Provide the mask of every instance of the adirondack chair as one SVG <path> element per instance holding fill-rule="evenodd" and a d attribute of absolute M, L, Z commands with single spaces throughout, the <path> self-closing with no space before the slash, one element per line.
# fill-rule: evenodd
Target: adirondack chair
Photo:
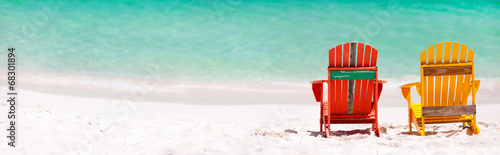
<path fill-rule="evenodd" d="M 475 95 L 478 91 L 480 80 L 475 80 L 474 73 L 474 66 L 473 61 L 474 55 L 474 51 L 463 44 L 448 41 L 444 43 L 444 51 L 442 42 L 430 46 L 420 54 L 420 71 L 421 82 L 412 83 L 401 86 L 402 93 L 408 104 L 409 120 L 408 118 L 409 128 L 409 133 L 412 134 L 412 123 L 420 136 L 425 136 L 425 124 L 442 123 L 452 123 L 463 122 L 463 128 L 468 123 L 474 134 L 479 134 L 480 131 L 476 124 L 476 108 Z M 411 103 L 411 97 L 410 88 L 416 87 L 418 93 L 421 97 L 421 104 L 417 104 Z M 468 104 L 468 98 L 472 91 L 472 103 Z"/>
<path fill-rule="evenodd" d="M 325 129 L 326 138 L 330 137 L 331 124 L 372 124 L 372 129 L 378 137 L 380 134 L 378 119 L 378 100 L 382 89 L 382 85 L 385 81 L 378 81 L 378 70 L 376 64 L 378 51 L 370 46 L 362 43 L 354 43 L 349 43 L 341 44 L 331 49 L 329 53 L 328 80 L 324 80 L 312 81 L 312 88 L 316 101 L 320 103 L 320 133 Z M 323 83 L 328 83 L 328 101 L 323 101 Z"/>

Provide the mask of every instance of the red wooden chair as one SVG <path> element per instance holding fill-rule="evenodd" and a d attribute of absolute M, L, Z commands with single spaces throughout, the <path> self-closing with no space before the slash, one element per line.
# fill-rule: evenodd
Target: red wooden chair
<path fill-rule="evenodd" d="M 378 100 L 382 90 L 382 86 L 385 81 L 378 80 L 378 70 L 376 64 L 378 51 L 370 46 L 362 43 L 354 43 L 349 43 L 341 44 L 333 48 L 329 52 L 328 80 L 320 80 L 311 82 L 316 101 L 321 103 L 320 112 L 320 132 L 326 131 L 326 138 L 330 137 L 331 124 L 372 124 L 372 129 L 378 137 L 380 133 L 378 122 Z M 323 84 L 325 81 L 328 85 L 328 101 L 323 101 Z"/>

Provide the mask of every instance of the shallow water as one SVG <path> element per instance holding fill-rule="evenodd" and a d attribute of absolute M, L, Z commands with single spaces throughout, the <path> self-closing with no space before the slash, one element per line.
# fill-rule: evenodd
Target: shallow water
<path fill-rule="evenodd" d="M 418 76 L 419 53 L 432 44 L 445 41 L 455 41 L 466 44 L 476 52 L 476 73 L 477 77 L 494 78 L 500 77 L 500 69 L 490 69 L 491 66 L 499 66 L 500 50 L 500 5 L 498 1 L 465 2 L 426 1 L 418 2 L 378 1 L 366 2 L 296 1 L 292 0 L 274 1 L 241 1 L 235 0 L 173 1 L 165 2 L 155 1 L 137 2 L 131 1 L 109 2 L 100 0 L 71 2 L 61 1 L 33 2 L 17 1 L 0 3 L 0 46 L 6 49 L 11 46 L 16 47 L 18 54 L 18 65 L 25 69 L 66 73 L 77 73 L 85 75 L 105 75 L 129 77 L 139 76 L 147 74 L 171 80 L 225 83 L 238 83 L 270 81 L 297 81 L 302 82 L 327 78 L 328 49 L 345 42 L 356 41 L 366 42 L 379 50 L 379 58 L 380 78 L 402 78 L 406 76 Z M 6 57 L 1 57 L 0 61 L 6 62 Z M 365 33 L 367 37 L 361 37 L 360 32 Z"/>

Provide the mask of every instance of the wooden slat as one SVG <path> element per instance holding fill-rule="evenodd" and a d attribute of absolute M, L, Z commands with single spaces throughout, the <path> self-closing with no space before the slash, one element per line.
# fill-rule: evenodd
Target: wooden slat
<path fill-rule="evenodd" d="M 371 85 L 372 85 L 371 89 L 369 86 L 368 90 L 369 88 L 372 92 L 370 94 L 369 92 L 367 97 L 370 98 L 367 100 L 372 101 L 367 104 L 369 104 L 368 110 L 369 108 L 368 114 L 373 109 L 373 105 L 372 105 L 375 101 L 373 96 L 379 94 L 375 94 L 375 84 L 376 84 L 375 80 L 370 80 L 372 81 Z M 372 48 L 370 64 L 370 66 L 376 66 L 377 59 L 378 55 L 378 51 L 374 48 Z M 379 93 L 381 92 L 380 90 Z M 369 95 L 372 94 L 374 95 Z"/>
<path fill-rule="evenodd" d="M 449 102 L 448 105 L 456 105 L 453 103 L 455 103 L 454 101 L 456 93 L 456 84 L 457 76 L 455 75 L 450 75 L 450 79 L 448 95 L 449 96 L 448 101 Z M 458 61 L 459 48 L 460 44 L 456 42 L 453 42 L 452 50 L 452 54 L 451 61 L 453 63 L 457 63 Z"/>
<path fill-rule="evenodd" d="M 441 92 L 442 86 L 441 82 L 442 80 L 442 76 L 435 76 L 435 91 L 434 100 L 435 98 L 434 105 L 437 106 L 441 106 Z M 442 64 L 443 58 L 443 43 L 441 42 L 436 44 L 436 64 Z"/>
<path fill-rule="evenodd" d="M 451 74 L 449 82 L 450 80 L 448 95 L 449 99 L 448 97 L 448 106 L 453 105 L 454 105 L 455 94 L 456 90 L 455 92 L 456 82 L 457 77 L 456 75 L 452 75 Z"/>
<path fill-rule="evenodd" d="M 363 80 L 363 86 L 362 90 L 365 90 L 362 92 L 361 101 L 362 101 L 361 105 L 361 109 L 360 109 L 362 114 L 368 114 L 371 110 L 371 100 L 373 100 L 369 97 L 371 93 L 368 93 L 373 90 L 373 86 L 370 87 L 370 80 Z M 365 54 L 364 57 L 363 66 L 369 66 L 370 61 L 370 57 L 372 53 L 372 48 L 370 45 L 366 45 L 364 53 Z"/>
<path fill-rule="evenodd" d="M 467 58 L 467 62 L 473 62 L 474 54 L 475 52 L 471 49 L 469 49 L 469 52 Z"/>
<path fill-rule="evenodd" d="M 347 106 L 348 88 L 348 84 L 349 80 L 341 80 L 342 85 L 341 92 L 341 107 L 340 114 L 347 114 Z M 343 62 L 342 66 L 347 67 L 349 66 L 349 52 L 350 52 L 349 48 L 350 44 L 349 43 L 345 43 L 344 45 L 343 43 Z"/>
<path fill-rule="evenodd" d="M 465 98 L 466 99 L 462 101 L 462 105 L 467 105 L 467 98 L 469 94 L 470 84 L 474 78 L 471 77 L 471 75 L 466 75 L 465 78 L 466 83 L 465 81 L 464 84 L 464 91 L 463 89 L 464 94 L 467 94 L 461 98 Z M 467 62 L 473 62 L 474 57 L 474 53 L 476 53 L 471 49 L 469 47 L 469 51 L 467 55 Z"/>
<path fill-rule="evenodd" d="M 426 53 L 427 55 L 427 50 L 423 50 L 425 51 L 421 52 L 420 57 L 420 63 L 422 64 L 426 64 L 427 62 L 426 63 L 427 59 L 426 61 L 427 58 Z"/>
<path fill-rule="evenodd" d="M 365 53 L 364 61 L 363 62 L 363 66 L 369 66 L 370 57 L 372 52 L 372 47 L 370 45 L 366 45 L 364 53 Z"/>
<path fill-rule="evenodd" d="M 357 67 L 363 66 L 364 49 L 364 47 L 365 45 L 362 43 L 358 43 L 358 50 L 357 61 L 356 66 L 359 66 Z"/>
<path fill-rule="evenodd" d="M 335 48 L 331 48 L 333 49 L 329 50 L 329 66 L 333 66 L 331 67 L 335 66 Z"/>
<path fill-rule="evenodd" d="M 468 74 L 472 74 L 472 66 L 444 66 L 442 67 L 425 67 L 423 68 L 424 72 L 424 76 L 431 76 L 448 75 L 459 75 Z"/>
<path fill-rule="evenodd" d="M 349 80 L 342 80 L 342 114 L 347 114 L 347 100 L 348 94 Z M 350 43 L 347 43 L 343 44 L 343 66 L 346 67 L 350 66 Z"/>
<path fill-rule="evenodd" d="M 361 88 L 361 80 L 355 80 L 355 85 L 353 105 L 353 110 L 352 114 L 359 114 L 360 112 L 360 104 Z"/>
<path fill-rule="evenodd" d="M 348 81 L 346 80 L 342 80 L 342 90 L 341 103 L 340 101 L 341 106 L 339 107 L 341 107 L 340 114 L 347 114 L 347 105 L 348 90 L 347 85 L 348 87 Z"/>
<path fill-rule="evenodd" d="M 442 106 L 426 107 L 422 107 L 422 116 L 426 117 L 431 116 L 450 116 L 465 115 L 476 114 L 476 106 L 474 105 L 462 105 L 458 106 Z"/>
<path fill-rule="evenodd" d="M 428 99 L 426 107 L 427 106 L 435 106 L 434 103 L 434 89 L 435 91 L 434 82 L 434 76 L 427 76 L 428 92 L 427 90 L 428 94 Z"/>
<path fill-rule="evenodd" d="M 443 84 L 441 94 L 442 92 L 441 102 L 441 106 L 448 106 L 448 102 L 449 84 L 449 77 L 448 75 L 444 75 L 442 81 L 443 79 L 442 84 Z M 443 52 L 444 54 L 443 63 L 450 63 L 451 47 L 451 43 L 450 41 L 446 41 L 445 43 L 444 52 Z"/>
<path fill-rule="evenodd" d="M 348 114 L 352 114 L 353 113 L 354 95 L 354 80 L 349 80 L 348 83 L 348 99 L 347 112 Z M 355 67 L 356 61 L 356 43 L 350 43 L 350 51 L 349 49 L 350 61 L 349 66 L 351 67 Z"/>
<path fill-rule="evenodd" d="M 439 43 L 437 43 L 436 46 L 436 64 L 441 64 L 443 59 L 442 60 L 443 54 L 443 43 L 441 42 Z"/>
<path fill-rule="evenodd" d="M 448 92 L 449 76 L 445 75 L 447 76 L 442 76 L 443 80 L 442 78 L 442 89 L 441 94 L 442 92 L 441 101 L 440 105 L 443 106 L 447 106 L 448 104 Z"/>
<path fill-rule="evenodd" d="M 360 101 L 360 105 L 359 103 L 360 109 L 360 114 L 365 114 L 367 110 L 366 109 L 366 105 L 365 107 L 367 100 L 366 102 L 367 98 L 366 96 L 367 92 L 368 84 L 368 80 L 361 80 L 361 84 L 360 88 L 361 86 Z"/>
<path fill-rule="evenodd" d="M 327 105 L 322 108 L 329 108 L 330 113 L 334 113 L 335 108 L 332 106 L 329 105 L 334 105 L 335 94 L 334 92 L 336 87 L 335 86 L 335 81 L 331 81 L 330 76 L 329 76 L 328 91 L 328 100 Z M 331 67 L 335 67 L 336 65 L 336 49 L 340 46 L 336 46 L 329 51 L 329 66 Z M 324 115 L 329 115 L 327 110 L 324 110 Z"/>
<path fill-rule="evenodd" d="M 364 89 L 360 89 L 363 87 L 362 82 L 362 81 L 366 81 L 364 80 L 355 80 L 355 89 L 353 107 L 353 114 L 360 114 L 361 104 L 362 103 L 361 100 L 362 91 L 366 91 Z M 362 43 L 358 43 L 357 58 L 356 62 L 356 66 L 362 66 L 363 62 L 364 52 L 364 44 Z"/>
<path fill-rule="evenodd" d="M 374 80 L 368 80 L 368 85 L 365 103 L 365 109 L 364 113 L 366 113 L 366 114 L 371 112 L 372 108 L 373 95 L 374 91 L 374 84 L 375 84 Z"/>
<path fill-rule="evenodd" d="M 434 45 L 430 45 L 432 46 L 428 47 L 428 51 L 427 49 L 428 53 L 427 55 L 428 57 L 428 64 L 435 64 L 434 58 L 435 54 Z"/>
<path fill-rule="evenodd" d="M 463 44 L 461 44 L 460 53 L 459 62 L 462 63 L 466 62 L 467 48 L 467 46 Z"/>
<path fill-rule="evenodd" d="M 335 48 L 335 66 L 337 67 L 341 67 L 342 65 L 342 45 L 337 45 Z"/>
<path fill-rule="evenodd" d="M 470 122 L 471 119 L 450 119 L 434 120 L 427 120 L 427 117 L 425 117 L 425 124 L 435 124 L 450 123 L 465 122 Z"/>
<path fill-rule="evenodd" d="M 350 50 L 349 49 L 350 44 L 349 43 L 345 43 L 344 45 L 343 43 L 343 61 L 342 66 L 347 67 L 349 66 L 349 57 L 350 59 L 349 54 Z"/>
<path fill-rule="evenodd" d="M 456 63 L 458 62 L 459 48 L 460 44 L 456 42 L 453 42 L 453 46 L 452 57 L 452 63 Z"/>
<path fill-rule="evenodd" d="M 465 94 L 467 95 L 462 97 L 463 98 L 465 97 L 465 100 L 462 100 L 462 105 L 466 105 L 467 103 L 467 98 L 469 94 L 470 83 L 472 82 L 471 75 L 465 75 L 464 84 L 464 94 Z M 474 52 L 473 50 L 469 48 L 469 53 L 467 53 L 467 62 L 473 62 L 474 60 Z"/>
<path fill-rule="evenodd" d="M 462 93 L 464 85 L 464 75 L 458 75 L 457 78 L 457 83 L 456 90 L 455 101 L 454 105 L 461 105 L 462 103 L 462 95 L 465 95 L 463 94 Z M 466 61 L 467 50 L 467 46 L 463 44 L 461 44 L 459 60 L 461 63 Z M 471 74 L 472 72 L 472 66 L 470 66 Z"/>
<path fill-rule="evenodd" d="M 458 75 L 457 78 L 456 91 L 455 96 L 455 100 L 454 105 L 461 105 L 462 93 L 463 86 L 464 80 L 464 75 Z"/>
<path fill-rule="evenodd" d="M 340 114 L 341 112 L 341 91 L 341 80 L 335 80 L 335 87 L 334 103 L 330 104 L 333 109 L 334 114 Z M 336 66 L 338 67 L 342 66 L 342 45 L 338 45 L 336 48 Z"/>
<path fill-rule="evenodd" d="M 428 76 L 427 79 L 427 92 L 426 90 L 427 96 L 427 101 L 425 105 L 423 106 L 434 106 L 434 77 L 432 76 Z M 428 64 L 434 64 L 435 60 L 434 59 L 435 52 L 434 47 L 434 45 L 432 45 L 427 49 L 428 53 L 427 55 L 428 57 Z M 425 75 L 425 69 L 424 71 L 424 77 Z"/>
<path fill-rule="evenodd" d="M 435 92 L 434 99 L 434 106 L 441 106 L 441 88 L 442 90 L 441 82 L 442 76 L 435 76 L 435 90 L 434 94 Z"/>
<path fill-rule="evenodd" d="M 428 116 L 425 118 L 427 123 L 427 121 L 430 121 L 444 119 L 467 119 L 469 117 L 470 119 L 470 116 L 464 115 L 457 115 L 453 116 Z M 421 116 L 421 112 L 420 110 L 420 114 Z"/>
<path fill-rule="evenodd" d="M 337 96 L 337 81 L 339 80 L 334 80 L 336 81 L 330 81 L 329 85 L 328 83 L 329 88 L 328 93 L 329 93 L 328 96 L 329 97 L 328 102 L 328 108 L 330 109 L 330 113 L 335 114 L 337 109 L 336 105 L 337 100 L 335 99 L 339 98 Z"/>
<path fill-rule="evenodd" d="M 331 70 L 330 79 L 335 80 L 352 80 L 371 79 L 376 79 L 376 71 L 374 70 Z"/>
<path fill-rule="evenodd" d="M 371 57 L 370 66 L 376 66 L 377 61 L 378 51 L 374 48 L 372 48 Z"/>
<path fill-rule="evenodd" d="M 427 97 L 428 99 L 427 95 L 428 97 L 427 90 L 428 92 L 427 77 L 425 76 L 423 77 L 422 78 L 422 82 L 421 80 L 422 88 L 423 88 L 422 91 L 422 101 L 421 105 L 423 106 L 427 106 L 427 100 L 428 102 Z"/>
<path fill-rule="evenodd" d="M 418 134 L 420 135 L 420 131 L 421 133 L 420 128 L 420 124 L 418 124 L 418 122 L 413 111 L 414 110 L 409 111 L 412 113 L 412 116 L 409 117 L 411 117 L 411 121 L 413 124 Z"/>
<path fill-rule="evenodd" d="M 451 43 L 450 41 L 446 41 L 445 43 L 444 58 L 444 63 L 450 63 L 451 47 Z"/>
<path fill-rule="evenodd" d="M 424 88 L 420 90 L 422 90 L 421 103 L 422 101 L 421 105 L 427 105 L 427 88 L 428 90 L 427 81 L 427 77 L 421 75 L 421 87 Z M 426 64 L 427 64 L 427 49 L 424 50 L 424 51 L 420 53 L 420 59 L 421 65 Z M 421 74 L 423 71 L 424 70 L 421 70 Z M 418 88 L 417 89 L 418 91 Z"/>
<path fill-rule="evenodd" d="M 460 106 L 461 105 L 467 105 L 467 100 L 469 93 L 470 86 L 471 80 L 471 75 L 465 75 L 464 77 L 464 81 L 462 89 L 462 97 Z"/>

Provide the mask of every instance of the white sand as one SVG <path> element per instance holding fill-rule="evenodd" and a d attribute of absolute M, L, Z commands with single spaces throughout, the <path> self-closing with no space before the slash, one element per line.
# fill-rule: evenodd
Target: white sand
<path fill-rule="evenodd" d="M 380 107 L 380 124 L 384 132 L 380 138 L 370 131 L 370 125 L 333 125 L 334 138 L 325 139 L 320 133 L 318 120 L 319 106 L 311 101 L 309 105 L 190 105 L 169 103 L 133 102 L 127 97 L 119 97 L 113 100 L 56 95 L 29 91 L 21 91 L 18 104 L 17 133 L 16 148 L 7 147 L 7 138 L 0 138 L 0 154 L 168 154 L 336 154 L 500 154 L 500 104 L 478 104 L 478 120 L 481 134 L 468 136 L 468 129 L 462 129 L 461 123 L 427 125 L 427 130 L 436 132 L 427 136 L 408 135 L 406 107 Z M 7 103 L 0 103 L 0 126 L 7 128 Z M 116 108 L 130 113 L 119 113 Z"/>

